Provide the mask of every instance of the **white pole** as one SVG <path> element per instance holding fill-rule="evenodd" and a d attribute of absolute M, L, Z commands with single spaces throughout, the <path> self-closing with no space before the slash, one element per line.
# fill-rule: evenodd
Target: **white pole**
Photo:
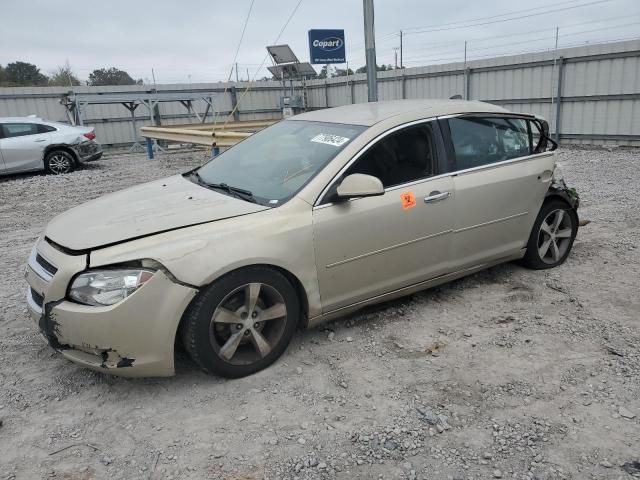
<path fill-rule="evenodd" d="M 467 42 L 465 39 L 464 46 L 464 61 L 463 72 L 464 70 L 463 79 L 464 84 L 463 87 L 463 99 L 468 100 L 467 83 L 468 85 L 467 74 L 468 76 L 467 67 Z"/>

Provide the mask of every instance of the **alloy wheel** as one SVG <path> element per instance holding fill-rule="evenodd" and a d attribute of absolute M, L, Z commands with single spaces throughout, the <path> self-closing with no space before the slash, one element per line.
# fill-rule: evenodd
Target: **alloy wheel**
<path fill-rule="evenodd" d="M 561 209 L 557 209 L 550 212 L 541 223 L 537 243 L 539 257 L 545 264 L 554 264 L 559 262 L 565 255 L 571 243 L 572 231 L 572 220 L 569 213 Z"/>
<path fill-rule="evenodd" d="M 72 167 L 71 160 L 67 157 L 61 154 L 55 154 L 49 158 L 48 163 L 49 168 L 53 174 L 62 174 L 70 172 Z"/>
<path fill-rule="evenodd" d="M 215 309 L 210 324 L 209 335 L 211 344 L 215 352 L 223 361 L 235 365 L 245 365 L 257 362 L 267 356 L 279 341 L 284 333 L 287 319 L 287 309 L 283 296 L 272 286 L 261 283 L 250 283 L 238 287 L 226 296 Z"/>

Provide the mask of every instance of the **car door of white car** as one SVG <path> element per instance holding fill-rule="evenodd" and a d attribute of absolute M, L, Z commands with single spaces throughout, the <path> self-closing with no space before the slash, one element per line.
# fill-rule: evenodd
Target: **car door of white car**
<path fill-rule="evenodd" d="M 437 165 L 438 151 L 444 156 L 444 148 L 435 122 L 422 121 L 390 131 L 355 157 L 324 195 L 313 211 L 314 241 L 317 269 L 323 312 L 327 313 L 441 275 L 447 271 L 450 258 L 450 239 L 454 197 L 453 182 L 449 175 L 438 175 Z M 379 178 L 385 188 L 384 195 L 332 202 L 332 190 L 348 175 L 354 173 L 367 174 Z"/>
<path fill-rule="evenodd" d="M 453 270 L 460 270 L 516 254 L 525 248 L 532 227 L 550 184 L 555 164 L 554 154 L 550 152 L 535 153 L 532 144 L 532 129 L 537 128 L 528 119 L 493 115 L 472 115 L 448 119 L 443 128 L 445 140 L 449 137 L 448 148 L 454 171 L 453 177 L 456 199 L 455 207 L 452 260 Z"/>
<path fill-rule="evenodd" d="M 1 124 L 2 134 L 0 137 L 0 148 L 4 160 L 5 168 L 5 173 L 11 173 L 23 171 L 37 170 L 43 168 L 43 161 L 44 151 L 49 142 L 50 134 L 42 130 L 37 123 L 29 123 L 12 122 Z"/>

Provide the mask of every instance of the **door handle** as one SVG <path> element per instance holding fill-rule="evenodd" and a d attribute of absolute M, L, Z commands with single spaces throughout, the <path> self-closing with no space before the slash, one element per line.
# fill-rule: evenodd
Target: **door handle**
<path fill-rule="evenodd" d="M 427 203 L 433 203 L 441 201 L 446 199 L 450 197 L 450 192 L 445 192 L 433 191 L 428 196 L 424 198 L 424 202 Z"/>
<path fill-rule="evenodd" d="M 44 142 L 47 140 L 45 139 L 35 139 L 34 142 Z"/>

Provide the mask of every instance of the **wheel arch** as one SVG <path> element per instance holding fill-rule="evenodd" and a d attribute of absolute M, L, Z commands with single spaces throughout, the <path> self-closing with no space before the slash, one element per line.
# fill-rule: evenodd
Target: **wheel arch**
<path fill-rule="evenodd" d="M 301 314 L 299 328 L 304 329 L 308 327 L 309 311 L 309 302 L 308 295 L 300 279 L 290 271 L 283 267 L 267 263 L 255 263 L 238 267 L 230 270 L 201 286 L 198 291 L 199 292 L 208 287 L 220 279 L 231 274 L 248 268 L 255 267 L 269 268 L 282 274 L 291 284 L 294 288 L 300 302 Z M 176 346 L 179 342 L 179 333 L 182 328 L 189 310 L 193 304 L 197 299 L 198 295 L 196 294 L 182 314 L 174 335 L 174 343 Z"/>
<path fill-rule="evenodd" d="M 542 208 L 544 204 L 556 200 L 554 201 L 560 200 L 573 210 L 576 216 L 577 221 L 579 221 L 576 202 L 563 190 L 555 188 L 549 188 L 545 196 L 543 203 L 540 208 Z"/>
<path fill-rule="evenodd" d="M 78 156 L 74 149 L 65 144 L 51 144 L 46 147 L 43 156 L 42 160 L 43 162 L 50 153 L 54 151 L 63 151 L 71 155 L 76 165 L 79 163 Z"/>

